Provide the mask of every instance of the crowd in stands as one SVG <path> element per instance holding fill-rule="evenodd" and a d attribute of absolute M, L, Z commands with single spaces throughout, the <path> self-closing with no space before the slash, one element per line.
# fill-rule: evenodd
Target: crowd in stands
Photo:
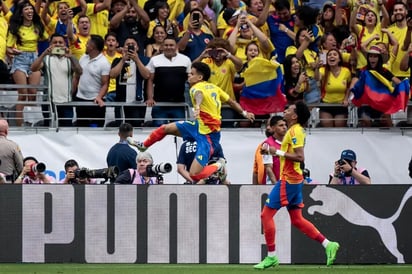
<path fill-rule="evenodd" d="M 107 102 L 128 103 L 123 112 L 116 106 L 114 126 L 119 126 L 123 117 L 134 126 L 143 126 L 147 106 L 152 108 L 153 125 L 157 126 L 186 117 L 184 103 L 189 104 L 187 77 L 192 62 L 199 61 L 206 63 L 212 71 L 209 81 L 222 89 L 246 111 L 254 113 L 259 122 L 283 111 L 286 105 L 301 100 L 313 107 L 319 107 L 320 127 L 346 127 L 348 123 L 348 112 L 353 105 L 357 106 L 360 126 L 394 126 L 391 115 L 399 111 L 405 111 L 411 96 L 409 86 L 412 47 L 411 40 L 412 21 L 409 12 L 412 2 L 408 0 L 317 1 L 285 0 L 188 0 L 184 1 L 162 0 L 5 0 L 0 2 L 0 84 L 10 83 L 30 86 L 18 89 L 15 119 L 16 126 L 24 125 L 23 112 L 25 106 L 24 101 L 36 101 L 36 87 L 43 82 L 47 87 L 47 96 L 58 114 L 60 126 L 103 126 Z M 243 118 L 229 108 L 222 107 L 223 126 L 254 126 L 254 123 L 240 122 Z M 58 106 L 72 101 L 89 102 L 91 106 L 85 105 L 77 106 L 74 114 L 72 106 Z"/>

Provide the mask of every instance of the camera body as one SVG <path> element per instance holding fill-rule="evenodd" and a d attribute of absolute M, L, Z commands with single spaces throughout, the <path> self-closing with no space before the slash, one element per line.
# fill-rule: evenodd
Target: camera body
<path fill-rule="evenodd" d="M 77 183 L 77 179 L 82 180 L 93 178 L 101 178 L 105 179 L 104 182 L 105 182 L 110 179 L 110 182 L 114 182 L 117 177 L 119 173 L 119 170 L 117 166 L 111 166 L 111 167 L 99 169 L 92 169 L 84 168 L 78 169 L 74 171 L 75 176 L 75 180 L 71 181 L 71 183 Z"/>
<path fill-rule="evenodd" d="M 64 48 L 58 47 L 54 47 L 51 52 L 52 54 L 57 55 L 64 55 L 66 53 Z"/>
<path fill-rule="evenodd" d="M 343 160 L 341 159 L 340 159 L 337 161 L 339 166 L 341 166 L 347 163 Z"/>

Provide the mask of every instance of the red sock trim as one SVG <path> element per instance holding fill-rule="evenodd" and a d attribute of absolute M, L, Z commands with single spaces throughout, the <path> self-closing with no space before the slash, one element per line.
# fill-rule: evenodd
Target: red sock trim
<path fill-rule="evenodd" d="M 204 167 L 200 173 L 193 175 L 191 175 L 191 178 L 196 181 L 199 181 L 200 179 L 204 179 L 208 177 L 214 173 L 218 170 L 218 166 L 214 164 L 210 165 L 208 165 Z"/>
<path fill-rule="evenodd" d="M 165 131 L 165 125 L 163 125 L 159 127 L 151 132 L 151 133 L 148 137 L 143 143 L 146 148 L 150 147 L 152 145 L 157 142 L 161 140 L 167 135 Z"/>

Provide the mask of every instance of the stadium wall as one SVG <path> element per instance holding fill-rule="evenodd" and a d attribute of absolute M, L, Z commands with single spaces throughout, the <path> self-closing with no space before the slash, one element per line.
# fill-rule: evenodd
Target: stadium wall
<path fill-rule="evenodd" d="M 408 184 L 412 182 L 408 175 L 408 164 L 412 155 L 412 130 L 400 130 L 395 128 L 388 130 L 373 129 L 369 130 L 357 129 L 308 129 L 305 150 L 305 164 L 310 169 L 312 178 L 316 183 L 327 184 L 329 175 L 333 170 L 334 161 L 338 159 L 342 150 L 350 148 L 356 152 L 358 160 L 358 166 L 366 168 L 369 172 L 373 184 Z M 55 131 L 34 129 L 22 131 L 11 131 L 9 137 L 20 145 L 24 156 L 34 156 L 39 160 L 46 163 L 49 175 L 55 176 L 58 180 L 64 177 L 63 165 L 67 159 L 76 159 L 81 166 L 94 169 L 106 167 L 106 155 L 112 145 L 118 142 L 117 129 L 108 130 L 94 129 L 66 130 Z M 237 130 L 224 129 L 222 133 L 221 141 L 227 161 L 228 177 L 232 184 L 251 184 L 254 154 L 257 147 L 265 138 L 263 130 L 259 129 Z M 175 165 L 179 147 L 182 142 L 181 138 L 167 136 L 162 142 L 158 142 L 149 149 L 153 156 L 156 163 L 169 162 L 173 164 L 173 171 L 165 176 L 165 184 L 172 184 L 183 183 L 183 178 L 177 174 Z M 135 129 L 134 138 L 144 140 L 149 134 L 152 129 Z"/>
<path fill-rule="evenodd" d="M 0 262 L 35 262 L 40 263 L 63 262 L 90 263 L 256 263 L 266 255 L 260 220 L 260 210 L 272 186 L 234 185 L 228 186 L 156 185 L 0 185 L 0 223 Z M 342 264 L 367 264 L 412 263 L 412 224 L 409 219 L 412 214 L 412 186 L 406 185 L 339 186 L 305 185 L 303 193 L 305 203 L 304 216 L 311 220 L 330 239 L 340 242 L 341 248 L 336 262 Z M 307 238 L 291 226 L 286 209 L 282 209 L 276 216 L 277 224 L 277 252 L 281 263 L 325 263 L 324 250 L 320 244 Z"/>

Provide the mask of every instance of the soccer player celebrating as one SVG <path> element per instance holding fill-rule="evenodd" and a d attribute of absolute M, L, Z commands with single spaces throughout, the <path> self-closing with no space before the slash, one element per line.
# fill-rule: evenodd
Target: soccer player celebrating
<path fill-rule="evenodd" d="M 273 217 L 281 207 L 286 206 L 292 223 L 297 228 L 306 235 L 322 244 L 325 247 L 327 259 L 327 266 L 332 265 L 335 260 L 339 245 L 337 242 L 331 242 L 309 221 L 302 216 L 303 201 L 302 198 L 302 188 L 304 179 L 300 165 L 304 160 L 304 153 L 305 135 L 304 126 L 307 122 L 310 116 L 310 112 L 307 106 L 301 101 L 289 106 L 284 112 L 284 118 L 288 125 L 288 130 L 282 142 L 281 150 L 262 144 L 262 154 L 268 154 L 280 156 L 280 181 L 275 185 L 270 194 L 261 213 L 261 218 L 268 252 L 268 256 L 262 261 L 254 266 L 255 269 L 263 269 L 279 265 L 279 261 L 275 253 L 275 225 Z"/>
<path fill-rule="evenodd" d="M 246 118 L 253 122 L 255 114 L 246 112 L 236 101 L 230 99 L 229 95 L 217 86 L 207 82 L 211 74 L 209 66 L 200 62 L 194 62 L 191 67 L 191 71 L 189 74 L 188 81 L 191 87 L 190 94 L 194 109 L 195 121 L 183 121 L 175 122 L 163 125 L 153 131 L 144 142 L 135 141 L 130 138 L 128 140 L 130 145 L 136 146 L 140 151 L 144 151 L 153 144 L 161 140 L 167 135 L 179 136 L 186 140 L 197 142 L 197 149 L 195 157 L 189 169 L 189 174 L 194 181 L 207 178 L 212 174 L 219 170 L 223 170 L 225 163 L 225 158 L 220 158 L 215 164 L 207 165 L 208 161 L 214 150 L 220 148 L 221 103 L 226 103 L 236 111 L 240 113 Z"/>

